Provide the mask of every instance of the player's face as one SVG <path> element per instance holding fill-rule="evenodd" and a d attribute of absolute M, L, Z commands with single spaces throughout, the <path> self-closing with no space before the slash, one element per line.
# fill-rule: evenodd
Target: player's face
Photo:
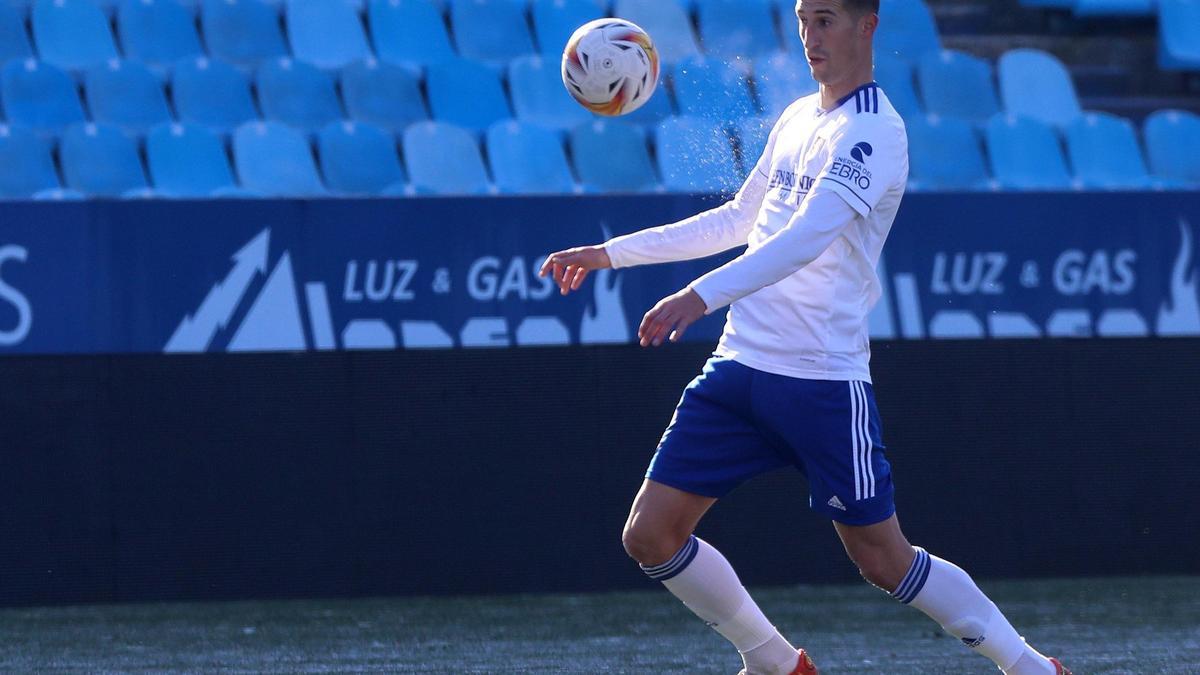
<path fill-rule="evenodd" d="M 813 78 L 821 84 L 835 84 L 859 70 L 865 59 L 869 59 L 871 46 L 870 32 L 865 24 L 867 17 L 857 16 L 845 8 L 842 0 L 798 0 L 796 6 L 800 35 Z"/>

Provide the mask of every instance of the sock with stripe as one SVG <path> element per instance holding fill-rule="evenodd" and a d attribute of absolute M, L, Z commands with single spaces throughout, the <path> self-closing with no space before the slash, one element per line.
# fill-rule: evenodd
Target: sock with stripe
<path fill-rule="evenodd" d="M 797 664 L 797 651 L 775 628 L 765 616 L 741 583 L 732 567 L 720 552 L 699 538 L 691 536 L 680 550 L 668 561 L 660 565 L 641 568 L 650 578 L 661 582 L 695 614 L 734 645 L 742 656 L 748 675 L 769 675 L 790 673 Z"/>
<path fill-rule="evenodd" d="M 921 610 L 969 648 L 989 658 L 1007 675 L 1054 675 L 1054 666 L 1043 656 L 1026 643 L 991 600 L 986 597 L 965 571 L 951 563 L 930 554 L 916 546 L 916 556 L 907 574 L 891 595 L 901 602 Z"/>

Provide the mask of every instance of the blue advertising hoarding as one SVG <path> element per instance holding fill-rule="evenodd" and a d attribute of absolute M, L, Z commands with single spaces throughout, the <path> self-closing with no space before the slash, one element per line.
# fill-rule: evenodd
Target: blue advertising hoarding
<path fill-rule="evenodd" d="M 159 353 L 532 346 L 631 343 L 642 314 L 661 298 L 738 252 L 696 261 L 593 274 L 581 292 L 564 297 L 535 273 L 548 252 L 684 217 L 719 203 L 711 199 L 679 196 L 594 197 L 530 198 L 274 201 L 12 203 L 0 205 L 0 353 Z M 879 265 L 885 292 L 870 321 L 876 339 L 1200 336 L 1200 193 L 912 194 L 905 199 Z M 688 330 L 687 340 L 714 341 L 721 331 L 723 311 Z"/>

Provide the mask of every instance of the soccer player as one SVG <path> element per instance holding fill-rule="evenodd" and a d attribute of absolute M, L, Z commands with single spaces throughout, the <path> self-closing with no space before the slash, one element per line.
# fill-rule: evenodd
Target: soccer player
<path fill-rule="evenodd" d="M 763 154 L 737 194 L 726 204 L 679 222 L 551 254 L 540 271 L 552 275 L 563 294 L 578 289 L 590 270 L 693 259 L 748 244 L 744 254 L 660 301 L 643 318 L 637 334 L 643 348 L 678 340 L 698 318 L 730 305 L 722 338 L 703 371 L 685 390 L 635 498 L 623 534 L 624 547 L 650 578 L 658 581 L 740 651 L 747 674 L 816 674 L 812 660 L 780 634 L 751 598 L 726 559 L 692 532 L 709 507 L 739 484 L 763 472 L 792 464 L 808 477 L 811 509 L 830 518 L 848 553 L 866 580 L 929 616 L 968 647 L 993 660 L 1006 675 L 1067 675 L 1063 665 L 1031 648 L 962 569 L 907 542 L 895 514 L 892 482 L 871 382 L 866 317 L 881 293 L 875 267 L 905 190 L 908 170 L 906 133 L 903 122 L 873 77 L 872 45 L 880 0 L 797 0 L 796 13 L 807 60 L 820 91 L 788 106 L 770 133 Z"/>

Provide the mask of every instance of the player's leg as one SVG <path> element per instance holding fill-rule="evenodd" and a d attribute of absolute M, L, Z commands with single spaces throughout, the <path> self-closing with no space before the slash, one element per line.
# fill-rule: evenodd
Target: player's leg
<path fill-rule="evenodd" d="M 992 660 L 1006 675 L 1060 675 L 1065 671 L 1026 643 L 991 600 L 979 589 L 967 573 L 953 564 L 912 546 L 902 533 L 895 514 L 881 522 L 861 527 L 833 522 L 849 556 L 867 581 L 888 592 L 899 601 L 921 610 L 967 646 Z"/>
<path fill-rule="evenodd" d="M 797 671 L 797 650 L 777 631 L 745 589 L 733 568 L 719 551 L 692 533 L 701 518 L 717 499 L 687 492 L 646 479 L 634 500 L 622 537 L 625 549 L 651 579 L 660 581 L 696 615 L 733 644 L 742 656 L 746 674 L 789 674 Z"/>

